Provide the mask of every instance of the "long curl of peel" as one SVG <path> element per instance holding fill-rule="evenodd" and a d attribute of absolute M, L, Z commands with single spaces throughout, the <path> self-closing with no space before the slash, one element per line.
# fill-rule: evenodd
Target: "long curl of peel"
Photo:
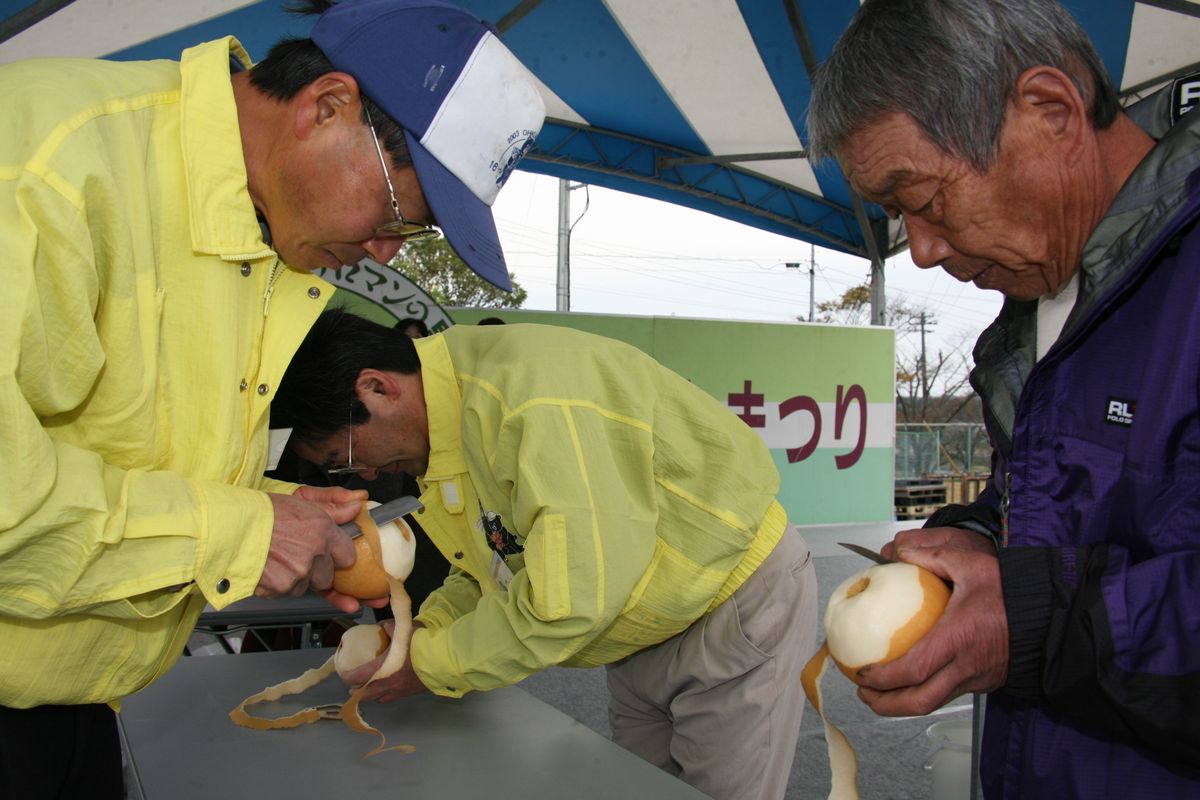
<path fill-rule="evenodd" d="M 826 641 L 802 669 L 801 682 L 806 696 L 821 717 L 824 729 L 831 772 L 831 786 L 828 800 L 859 800 L 857 784 L 858 762 L 855 750 L 843 732 L 831 723 L 825 715 L 820 684 L 828 663 L 832 659 Z"/>
<path fill-rule="evenodd" d="M 407 753 L 416 750 L 412 745 L 386 746 L 386 736 L 363 719 L 360 708 L 362 696 L 368 686 L 377 680 L 388 677 L 403 667 L 407 657 L 408 641 L 412 628 L 411 601 L 401 581 L 389 579 L 391 586 L 391 607 L 395 621 L 393 636 L 383 663 L 367 681 L 353 691 L 341 710 L 341 717 L 345 725 L 358 732 L 374 734 L 379 737 L 379 744 L 363 757 L 368 758 L 385 751 L 396 750 Z"/>
<path fill-rule="evenodd" d="M 271 686 L 245 699 L 229 713 L 230 719 L 238 725 L 259 730 L 291 728 L 317 721 L 320 717 L 316 707 L 306 709 L 281 718 L 271 719 L 252 716 L 244 710 L 248 706 L 267 701 L 274 701 L 289 695 L 300 694 L 323 680 L 334 672 L 334 659 L 332 655 L 322 666 L 307 670 L 299 676 Z"/>
<path fill-rule="evenodd" d="M 361 714 L 360 705 L 363 692 L 373 682 L 390 676 L 402 668 L 407 658 L 408 644 L 412 629 L 411 599 L 405 589 L 403 579 L 389 575 L 390 603 L 395 623 L 392 638 L 383 663 L 365 683 L 353 691 L 341 710 L 341 718 L 346 725 L 357 732 L 372 733 L 380 738 L 380 743 L 363 757 L 368 758 L 382 752 L 393 750 L 411 752 L 416 749 L 410 745 L 398 745 L 386 747 L 386 736 L 376 728 L 365 722 Z M 382 545 L 377 527 L 364 507 L 359 516 L 358 522 L 372 550 L 380 564 L 384 564 Z M 407 525 L 398 525 L 401 535 L 406 539 L 406 552 L 415 551 L 415 542 Z M 406 576 L 412 565 L 411 555 L 407 560 Z"/>

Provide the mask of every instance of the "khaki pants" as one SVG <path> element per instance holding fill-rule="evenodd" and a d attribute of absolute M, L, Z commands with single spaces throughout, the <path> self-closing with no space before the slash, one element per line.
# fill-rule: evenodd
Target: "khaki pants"
<path fill-rule="evenodd" d="M 795 527 L 790 525 L 782 540 L 754 574 L 726 602 L 675 637 L 608 666 L 609 716 L 614 742 L 719 800 L 775 800 L 784 796 L 797 743 L 805 699 L 799 682 L 802 668 L 815 649 L 817 602 L 816 576 L 807 545 Z"/>

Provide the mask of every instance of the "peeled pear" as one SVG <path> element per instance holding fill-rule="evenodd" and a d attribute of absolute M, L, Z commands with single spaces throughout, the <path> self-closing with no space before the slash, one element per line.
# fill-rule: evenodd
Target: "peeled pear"
<path fill-rule="evenodd" d="M 857 672 L 870 664 L 885 664 L 900 657 L 931 629 L 942 614 L 949 600 L 950 590 L 946 583 L 930 571 L 910 563 L 897 562 L 870 567 L 848 578 L 834 590 L 825 611 L 824 623 L 830 655 L 840 670 L 853 681 L 858 682 Z"/>

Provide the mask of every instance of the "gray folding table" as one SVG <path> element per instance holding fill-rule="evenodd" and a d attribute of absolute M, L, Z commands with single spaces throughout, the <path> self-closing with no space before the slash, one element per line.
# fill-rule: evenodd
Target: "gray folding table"
<path fill-rule="evenodd" d="M 424 694 L 387 704 L 366 704 L 364 718 L 385 733 L 389 744 L 414 744 L 415 753 L 386 752 L 364 760 L 377 739 L 351 731 L 338 721 L 324 721 L 290 730 L 260 731 L 237 727 L 226 716 L 245 697 L 321 663 L 332 650 L 304 649 L 252 654 L 204 656 L 182 659 L 163 679 L 124 701 L 119 719 L 137 788 L 147 800 L 211 800 L 215 797 L 245 797 L 260 800 L 291 800 L 299 798 L 402 798 L 406 800 L 456 800 L 460 798 L 608 800 L 612 798 L 654 798 L 658 800 L 700 800 L 705 795 L 625 751 L 598 734 L 517 687 L 470 694 L 458 700 Z M 275 717 L 313 704 L 345 700 L 346 688 L 335 676 L 298 698 L 250 707 L 254 712 Z"/>

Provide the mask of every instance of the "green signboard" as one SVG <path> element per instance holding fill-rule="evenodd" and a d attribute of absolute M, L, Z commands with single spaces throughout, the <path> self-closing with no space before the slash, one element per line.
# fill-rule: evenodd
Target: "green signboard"
<path fill-rule="evenodd" d="M 538 323 L 569 327 L 627 341 L 714 395 L 760 434 L 769 447 L 781 475 L 781 500 L 794 524 L 818 524 L 885 521 L 893 519 L 894 375 L 894 336 L 891 328 L 801 324 L 788 324 L 487 309 L 447 309 L 456 324 L 474 324 L 483 317 L 499 317 L 507 323 Z"/>

